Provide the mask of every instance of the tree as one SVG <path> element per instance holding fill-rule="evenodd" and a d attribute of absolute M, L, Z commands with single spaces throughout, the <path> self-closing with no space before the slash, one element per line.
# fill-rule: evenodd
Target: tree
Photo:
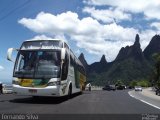
<path fill-rule="evenodd" d="M 134 80 L 130 82 L 129 86 L 133 87 L 137 86 L 137 81 Z"/>
<path fill-rule="evenodd" d="M 151 86 L 149 81 L 147 80 L 141 80 L 137 82 L 137 84 L 138 86 L 147 87 Z"/>
<path fill-rule="evenodd" d="M 116 82 L 116 86 L 120 86 L 124 84 L 122 81 L 123 80 L 117 80 Z"/>
<path fill-rule="evenodd" d="M 153 57 L 155 64 L 155 65 L 154 68 L 155 66 L 153 73 L 153 84 L 159 87 L 160 87 L 160 53 L 156 53 L 152 55 L 154 56 Z"/>

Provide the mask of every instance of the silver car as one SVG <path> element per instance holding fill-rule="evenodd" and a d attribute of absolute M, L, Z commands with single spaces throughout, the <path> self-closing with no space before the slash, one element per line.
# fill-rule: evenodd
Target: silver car
<path fill-rule="evenodd" d="M 142 91 L 142 87 L 140 86 L 135 86 L 135 91 Z"/>
<path fill-rule="evenodd" d="M 3 84 L 3 94 L 8 94 L 13 92 L 13 90 L 12 85 L 9 85 Z"/>

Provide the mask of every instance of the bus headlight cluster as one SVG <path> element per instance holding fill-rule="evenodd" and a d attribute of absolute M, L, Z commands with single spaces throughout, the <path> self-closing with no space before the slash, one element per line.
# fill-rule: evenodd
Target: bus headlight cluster
<path fill-rule="evenodd" d="M 15 80 L 14 81 L 13 79 L 12 84 L 19 85 L 20 85 L 20 82 Z"/>
<path fill-rule="evenodd" d="M 55 82 L 50 82 L 46 85 L 49 86 L 53 86 L 60 85 L 60 81 L 53 81 Z"/>

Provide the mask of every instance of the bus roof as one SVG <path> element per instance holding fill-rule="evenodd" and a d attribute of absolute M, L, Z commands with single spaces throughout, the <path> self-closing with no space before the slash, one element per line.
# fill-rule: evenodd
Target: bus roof
<path fill-rule="evenodd" d="M 28 41 L 63 41 L 65 40 L 57 39 L 32 39 L 30 40 L 25 40 L 25 42 Z"/>

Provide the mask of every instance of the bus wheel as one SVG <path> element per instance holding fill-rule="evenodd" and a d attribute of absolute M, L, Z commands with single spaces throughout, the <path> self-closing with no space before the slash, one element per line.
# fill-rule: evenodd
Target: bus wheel
<path fill-rule="evenodd" d="M 71 98 L 72 94 L 72 85 L 69 86 L 68 94 L 68 98 Z"/>

